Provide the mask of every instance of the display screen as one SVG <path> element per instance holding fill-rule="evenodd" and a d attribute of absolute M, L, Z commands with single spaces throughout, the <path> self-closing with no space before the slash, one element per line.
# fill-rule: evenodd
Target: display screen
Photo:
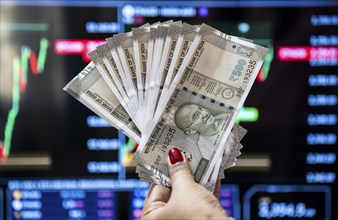
<path fill-rule="evenodd" d="M 87 53 L 116 33 L 128 32 L 134 27 L 159 21 L 178 20 L 192 24 L 206 23 L 225 33 L 251 39 L 256 43 L 270 49 L 264 63 L 237 119 L 238 123 L 249 131 L 242 141 L 243 147 L 236 166 L 227 170 L 222 185 L 220 201 L 223 208 L 236 219 L 337 219 L 338 192 L 336 176 L 337 134 L 338 36 L 338 2 L 332 0 L 316 1 L 122 1 L 1 1 L 0 25 L 1 37 L 0 92 L 0 220 L 29 219 L 139 219 L 149 184 L 139 180 L 131 160 L 137 144 L 114 128 L 64 91 L 63 87 L 90 62 Z"/>

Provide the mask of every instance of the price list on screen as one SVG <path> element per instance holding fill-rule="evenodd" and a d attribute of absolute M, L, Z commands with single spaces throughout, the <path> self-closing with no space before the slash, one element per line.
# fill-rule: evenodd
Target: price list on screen
<path fill-rule="evenodd" d="M 313 70 L 308 75 L 308 82 L 309 92 L 307 102 L 309 109 L 307 117 L 308 132 L 306 137 L 306 141 L 308 150 L 306 154 L 306 162 L 308 166 L 308 170 L 306 174 L 306 183 L 316 183 L 333 184 L 336 180 L 335 164 L 336 164 L 337 122 L 337 92 L 338 78 L 337 74 L 338 60 L 338 31 L 332 32 L 325 32 L 325 27 L 329 28 L 338 27 L 338 14 L 312 14 L 309 21 L 314 30 L 309 39 L 310 48 L 309 55 L 309 64 Z"/>
<path fill-rule="evenodd" d="M 121 161 L 119 156 L 115 156 L 117 159 L 113 160 L 113 155 L 118 155 L 120 149 L 125 142 L 125 137 L 123 133 L 118 131 L 118 138 L 106 137 L 105 138 L 99 137 L 91 137 L 87 139 L 87 150 L 91 152 L 106 152 L 112 155 L 110 160 L 91 160 L 87 162 L 87 172 L 90 174 L 105 174 L 124 173 L 124 168 Z M 97 116 L 93 115 L 89 115 L 87 118 L 87 126 L 92 129 L 101 130 L 99 129 L 111 130 L 113 129 L 111 125 L 101 118 Z"/>
<path fill-rule="evenodd" d="M 8 198 L 7 205 L 7 220 L 26 219 L 45 219 L 52 220 L 67 219 L 110 220 L 120 219 L 121 211 L 125 207 L 119 207 L 119 191 L 132 191 L 136 189 L 142 190 L 148 188 L 149 184 L 135 180 L 115 180 L 101 179 L 91 180 L 82 179 L 78 180 L 42 180 L 10 181 L 7 193 Z"/>
<path fill-rule="evenodd" d="M 306 163 L 305 182 L 312 184 L 318 183 L 321 184 L 334 184 L 336 180 L 336 176 L 335 167 L 336 163 L 337 125 L 337 92 L 338 78 L 337 74 L 338 58 L 338 28 L 333 31 L 334 27 L 338 27 L 338 14 L 313 14 L 308 17 L 308 22 L 310 33 L 307 46 L 283 46 L 278 48 L 278 59 L 282 62 L 287 62 L 297 68 L 301 66 L 294 74 L 303 74 L 306 76 L 304 84 L 306 84 L 305 91 L 306 109 L 306 127 L 304 152 L 305 152 L 303 160 Z M 298 73 L 302 71 L 305 73 Z"/>

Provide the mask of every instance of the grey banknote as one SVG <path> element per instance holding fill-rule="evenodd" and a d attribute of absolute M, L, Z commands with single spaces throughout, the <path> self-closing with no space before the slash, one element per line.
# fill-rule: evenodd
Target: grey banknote
<path fill-rule="evenodd" d="M 223 179 L 224 177 L 224 172 L 225 168 L 221 165 L 227 161 L 230 155 L 230 157 L 235 157 L 234 155 L 238 156 L 239 154 L 239 149 L 237 149 L 235 145 L 240 142 L 240 141 L 244 135 L 239 134 L 240 130 L 246 130 L 242 127 L 236 124 L 235 124 L 226 142 L 225 151 L 222 158 L 219 158 L 218 162 L 215 166 L 209 180 L 205 186 L 209 191 L 214 191 L 217 179 Z M 144 181 L 153 182 L 157 184 L 160 184 L 159 179 L 160 181 L 160 176 L 153 173 L 149 170 L 145 168 L 142 166 L 137 166 L 136 171 L 139 175 L 139 178 Z M 227 152 L 230 150 L 231 148 L 231 152 Z"/>
<path fill-rule="evenodd" d="M 115 127 L 123 132 L 129 137 L 139 143 L 141 137 L 141 133 L 128 114 L 106 83 L 98 71 L 93 62 L 90 62 L 87 66 L 64 87 L 64 90 L 93 111 L 100 116 L 105 119 L 111 124 Z"/>
<path fill-rule="evenodd" d="M 102 48 L 108 48 L 106 44 L 100 46 L 95 50 L 87 54 L 93 60 L 91 61 L 95 64 L 96 68 L 99 72 L 113 93 L 124 108 L 132 118 L 135 123 L 136 117 L 137 116 L 133 115 L 135 111 L 130 104 L 128 97 L 121 95 L 120 91 L 119 91 L 117 86 L 119 82 L 116 79 L 112 78 L 116 75 L 111 74 L 108 69 L 106 64 L 103 61 L 102 56 L 99 55 L 105 50 Z"/>
<path fill-rule="evenodd" d="M 182 64 L 183 60 L 185 57 L 188 51 L 190 46 L 193 41 L 199 30 L 199 28 L 186 23 L 183 23 L 181 32 L 180 33 L 176 42 L 175 49 L 173 53 L 172 54 L 172 58 L 170 61 L 170 66 L 166 65 L 164 68 L 165 74 L 166 75 L 162 90 L 161 97 L 160 95 L 159 105 L 164 105 L 167 103 L 162 103 L 162 101 L 167 94 L 167 90 L 168 90 L 171 83 L 175 77 L 178 70 Z"/>
<path fill-rule="evenodd" d="M 170 182 L 166 161 L 168 150 L 174 147 L 178 147 L 185 153 L 195 176 L 195 181 L 206 184 L 216 163 L 223 153 L 226 140 L 235 121 L 235 117 L 240 109 L 262 64 L 267 49 L 240 39 L 233 39 L 206 25 L 202 25 L 198 34 L 195 38 L 173 82 L 173 86 L 168 90 L 169 94 L 165 103 L 167 103 L 153 127 L 149 136 L 142 137 L 141 147 L 139 149 L 145 167 L 160 176 L 164 183 Z"/>

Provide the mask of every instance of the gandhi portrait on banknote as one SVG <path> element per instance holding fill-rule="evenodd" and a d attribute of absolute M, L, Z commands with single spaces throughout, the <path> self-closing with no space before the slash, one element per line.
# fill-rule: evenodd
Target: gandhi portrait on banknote
<path fill-rule="evenodd" d="M 192 103 L 185 103 L 179 107 L 176 111 L 174 118 L 175 123 L 177 127 L 183 131 L 186 135 L 190 135 L 197 134 L 199 135 L 197 144 L 200 152 L 205 159 L 209 160 L 211 157 L 214 149 L 210 149 L 216 146 L 215 142 L 218 140 L 223 127 L 226 123 L 230 116 L 230 114 L 222 113 L 224 114 L 213 115 L 210 110 L 200 105 Z"/>

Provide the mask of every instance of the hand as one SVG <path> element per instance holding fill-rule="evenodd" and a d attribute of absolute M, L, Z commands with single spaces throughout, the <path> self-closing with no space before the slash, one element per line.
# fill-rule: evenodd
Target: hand
<path fill-rule="evenodd" d="M 177 148 L 174 148 L 169 151 L 169 158 L 168 163 L 172 186 L 172 190 L 161 185 L 151 184 L 144 206 L 141 219 L 210 219 L 223 219 L 228 220 L 233 219 L 226 216 L 226 213 L 219 203 L 220 181 L 217 183 L 214 195 L 205 188 L 194 181 L 194 178 L 190 167 L 185 158 Z"/>

